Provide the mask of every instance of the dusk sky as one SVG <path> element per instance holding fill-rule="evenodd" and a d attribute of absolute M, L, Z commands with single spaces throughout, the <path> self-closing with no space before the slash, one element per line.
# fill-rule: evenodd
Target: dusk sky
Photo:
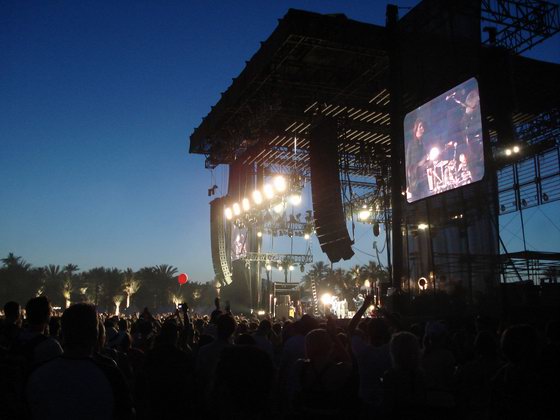
<path fill-rule="evenodd" d="M 12 1 L 0 2 L 0 204 L 0 258 L 12 252 L 36 266 L 73 263 L 85 270 L 98 266 L 138 269 L 148 265 L 171 264 L 198 282 L 213 279 L 210 244 L 208 188 L 217 183 L 219 195 L 225 194 L 225 170 L 215 170 L 215 180 L 204 166 L 204 156 L 188 154 L 189 136 L 254 54 L 290 7 L 323 13 L 343 13 L 352 19 L 384 25 L 386 1 L 83 1 Z M 525 221 L 560 225 L 556 203 L 525 211 Z M 560 43 L 558 35 L 525 55 L 560 63 Z M 541 223 L 531 228 L 533 245 L 558 250 L 558 240 L 546 239 Z M 356 245 L 367 253 L 373 253 L 371 229 L 367 228 Z M 504 221 L 513 233 L 508 243 L 516 247 L 514 214 Z M 362 264 L 373 258 L 358 251 L 354 264 Z M 412 6 L 418 1 L 398 1 L 401 6 Z"/>

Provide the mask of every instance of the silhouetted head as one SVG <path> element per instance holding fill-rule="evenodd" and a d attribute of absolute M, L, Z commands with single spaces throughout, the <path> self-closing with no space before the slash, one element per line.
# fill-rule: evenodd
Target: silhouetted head
<path fill-rule="evenodd" d="M 393 334 L 390 343 L 390 351 L 393 367 L 408 370 L 415 370 L 419 364 L 419 356 L 420 352 L 418 339 L 412 334 L 408 332 L 401 332 Z"/>
<path fill-rule="evenodd" d="M 119 331 L 125 332 L 129 331 L 130 327 L 130 324 L 128 320 L 123 318 L 118 321 L 118 327 Z"/>
<path fill-rule="evenodd" d="M 311 331 L 319 328 L 319 322 L 312 316 L 308 314 L 304 314 L 301 319 L 295 323 L 296 324 L 298 333 L 302 335 L 306 335 Z"/>
<path fill-rule="evenodd" d="M 157 342 L 160 344 L 165 344 L 175 346 L 177 342 L 179 333 L 177 324 L 173 321 L 167 320 L 169 321 L 164 322 L 161 328 L 159 336 L 157 338 Z"/>
<path fill-rule="evenodd" d="M 260 323 L 257 330 L 259 334 L 265 335 L 269 333 L 271 331 L 272 327 L 271 323 L 269 320 L 265 319 L 262 319 Z"/>
<path fill-rule="evenodd" d="M 533 362 L 537 353 L 537 344 L 538 338 L 535 329 L 531 326 L 527 324 L 520 324 L 507 328 L 502 335 L 501 342 L 501 346 L 502 352 L 509 362 L 516 364 Z"/>
<path fill-rule="evenodd" d="M 327 331 L 323 329 L 314 329 L 308 333 L 305 337 L 305 353 L 307 358 L 311 360 L 323 359 L 329 356 L 333 345 L 332 341 Z"/>
<path fill-rule="evenodd" d="M 45 325 L 48 323 L 51 313 L 51 306 L 48 298 L 44 296 L 40 296 L 32 299 L 27 302 L 26 307 L 26 318 L 30 326 L 38 326 Z"/>
<path fill-rule="evenodd" d="M 229 339 L 234 332 L 236 327 L 236 323 L 234 319 L 231 315 L 226 313 L 219 316 L 217 320 L 217 335 L 219 339 L 225 340 Z"/>
<path fill-rule="evenodd" d="M 17 302 L 13 301 L 8 301 L 4 306 L 4 310 L 5 318 L 8 323 L 13 323 L 20 319 L 21 314 L 21 310 L 20 306 Z"/>
<path fill-rule="evenodd" d="M 62 315 L 61 322 L 63 342 L 64 348 L 66 352 L 82 354 L 83 355 L 91 355 L 95 348 L 98 337 L 98 321 L 96 311 L 94 305 L 83 303 L 77 303 L 66 309 Z"/>

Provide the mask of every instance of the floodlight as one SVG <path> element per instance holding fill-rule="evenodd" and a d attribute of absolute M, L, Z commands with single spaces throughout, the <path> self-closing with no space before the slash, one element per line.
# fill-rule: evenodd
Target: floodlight
<path fill-rule="evenodd" d="M 274 190 L 271 184 L 265 184 L 263 187 L 264 194 L 267 199 L 272 199 L 274 196 Z"/>
<path fill-rule="evenodd" d="M 282 212 L 284 209 L 284 204 L 281 202 L 273 207 L 274 212 L 276 212 L 278 214 L 282 213 Z"/>
<path fill-rule="evenodd" d="M 227 220 L 231 220 L 233 217 L 233 212 L 231 208 L 230 207 L 226 207 L 224 213 Z"/>
<path fill-rule="evenodd" d="M 279 271 L 283 271 L 283 266 L 281 265 L 279 265 L 278 268 Z"/>
<path fill-rule="evenodd" d="M 234 215 L 238 216 L 241 212 L 241 211 L 240 207 L 238 203 L 234 203 L 232 207 L 233 207 L 233 211 Z"/>
<path fill-rule="evenodd" d="M 513 153 L 519 153 L 520 149 L 520 147 L 516 145 L 517 146 L 514 146 L 512 150 L 513 150 Z"/>
<path fill-rule="evenodd" d="M 310 237 L 309 233 L 305 233 L 304 235 L 304 239 L 307 240 L 311 239 L 310 238 Z"/>
<path fill-rule="evenodd" d="M 245 198 L 243 198 L 242 203 L 242 207 L 244 211 L 248 211 L 250 208 L 250 203 L 249 199 Z"/>
<path fill-rule="evenodd" d="M 290 203 L 295 206 L 301 204 L 302 200 L 302 198 L 300 194 L 292 194 L 289 198 Z"/>
<path fill-rule="evenodd" d="M 261 192 L 259 190 L 255 190 L 254 192 L 253 190 L 252 196 L 253 200 L 256 205 L 260 205 L 262 203 L 263 199 Z"/>
<path fill-rule="evenodd" d="M 358 214 L 359 219 L 362 221 L 365 221 L 370 218 L 371 212 L 365 205 L 360 212 Z"/>
<path fill-rule="evenodd" d="M 326 293 L 321 296 L 321 301 L 323 305 L 328 305 L 332 304 L 332 296 L 330 293 Z"/>
<path fill-rule="evenodd" d="M 424 223 L 419 223 L 418 225 L 418 229 L 420 230 L 424 230 L 428 228 L 429 227 L 428 224 Z"/>
<path fill-rule="evenodd" d="M 505 155 L 507 156 L 511 156 L 512 152 L 512 150 L 510 149 L 506 149 L 505 151 Z"/>
<path fill-rule="evenodd" d="M 437 159 L 440 153 L 440 150 L 436 147 L 434 147 L 430 150 L 429 155 L 429 160 L 433 161 Z"/>
<path fill-rule="evenodd" d="M 263 236 L 261 235 L 263 235 L 261 231 L 258 231 L 257 233 L 257 237 L 259 237 L 259 238 Z"/>
<path fill-rule="evenodd" d="M 287 183 L 285 178 L 283 176 L 279 175 L 275 177 L 274 176 L 273 182 L 274 188 L 279 192 L 283 192 L 285 191 L 287 187 Z"/>
<path fill-rule="evenodd" d="M 364 282 L 364 286 L 365 288 L 369 288 L 371 287 L 371 283 L 370 283 L 369 279 L 366 279 Z"/>
<path fill-rule="evenodd" d="M 289 271 L 293 271 L 294 270 L 294 266 L 293 265 L 289 265 L 288 269 L 289 267 Z"/>
<path fill-rule="evenodd" d="M 266 266 L 266 270 L 269 271 L 273 270 L 272 269 L 272 267 L 270 263 L 268 262 L 267 261 L 265 268 Z"/>

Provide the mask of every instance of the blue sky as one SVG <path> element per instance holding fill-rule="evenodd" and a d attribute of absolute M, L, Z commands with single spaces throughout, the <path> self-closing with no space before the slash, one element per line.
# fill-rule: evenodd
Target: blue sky
<path fill-rule="evenodd" d="M 69 1 L 3 1 L 0 5 L 0 175 L 0 257 L 12 251 L 35 265 L 76 263 L 82 270 L 102 265 L 137 269 L 144 266 L 167 263 L 190 275 L 192 280 L 207 281 L 213 277 L 209 241 L 209 210 L 207 189 L 214 183 L 201 155 L 188 155 L 188 137 L 256 51 L 290 7 L 326 13 L 341 12 L 354 19 L 383 25 L 386 1 L 300 1 Z M 530 54 L 551 61 L 560 62 L 558 37 Z M 371 253 L 372 236 L 367 228 L 361 235 L 360 249 Z M 218 186 L 223 186 L 224 172 L 219 170 L 215 174 Z M 364 254 L 355 263 L 364 263 L 371 258 Z M 401 6 L 411 6 L 417 1 L 400 1 Z"/>

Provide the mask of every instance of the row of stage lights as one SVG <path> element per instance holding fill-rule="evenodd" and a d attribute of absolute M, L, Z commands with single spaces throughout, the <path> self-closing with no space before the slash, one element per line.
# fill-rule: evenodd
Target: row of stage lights
<path fill-rule="evenodd" d="M 268 183 L 263 186 L 262 190 L 255 190 L 252 194 L 252 202 L 247 198 L 242 198 L 241 203 L 236 202 L 230 207 L 225 208 L 224 213 L 227 220 L 231 220 L 235 217 L 239 216 L 243 213 L 247 213 L 253 208 L 260 208 L 262 204 L 272 205 L 273 210 L 280 215 L 285 208 L 286 204 L 283 197 L 288 188 L 288 184 L 284 176 L 278 175 L 273 178 L 272 184 Z M 287 198 L 288 202 L 294 206 L 301 204 L 302 197 L 300 192 L 294 191 Z"/>

